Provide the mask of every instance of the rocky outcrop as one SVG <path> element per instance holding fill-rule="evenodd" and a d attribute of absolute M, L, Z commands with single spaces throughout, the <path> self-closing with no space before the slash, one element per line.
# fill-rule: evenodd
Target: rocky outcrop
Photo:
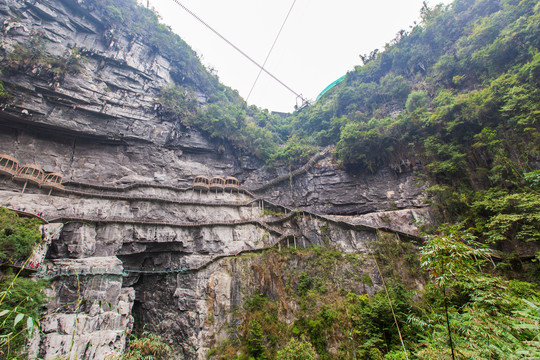
<path fill-rule="evenodd" d="M 262 188 L 257 194 L 275 202 L 292 207 L 328 214 L 345 215 L 354 215 L 365 214 L 379 211 L 426 207 L 425 200 L 422 193 L 424 188 L 418 184 L 418 180 L 413 172 L 413 167 L 404 167 L 402 171 L 397 171 L 388 167 L 382 168 L 375 173 L 350 173 L 342 169 L 338 169 L 333 163 L 330 154 L 326 154 L 326 156 L 304 172 L 288 178 L 288 171 L 281 175 L 289 179 L 280 182 L 269 188 Z M 254 172 L 246 182 L 247 187 L 251 186 L 257 189 L 256 184 L 263 183 L 271 178 L 268 174 L 261 172 Z"/>
<path fill-rule="evenodd" d="M 267 169 L 257 158 L 242 154 L 227 142 L 213 140 L 199 130 L 183 126 L 181 119 L 162 112 L 156 99 L 161 89 L 175 79 L 195 93 L 201 106 L 207 99 L 201 79 L 134 35 L 110 27 L 90 6 L 90 1 L 62 0 L 24 1 L 0 0 L 1 37 L 0 50 L 5 58 L 16 49 L 28 48 L 30 39 L 41 42 L 46 57 L 74 61 L 78 71 L 52 72 L 51 64 L 25 62 L 9 63 L 1 78 L 12 98 L 4 99 L 0 111 L 0 152 L 14 156 L 21 163 L 35 163 L 48 172 L 63 173 L 67 191 L 41 189 L 31 184 L 15 183 L 8 177 L 0 176 L 0 206 L 42 214 L 44 219 L 57 223 L 58 236 L 52 239 L 39 275 L 51 279 L 50 301 L 41 336 L 33 341 L 31 354 L 48 360 L 60 356 L 83 359 L 100 359 L 124 349 L 126 338 L 136 323 L 145 323 L 148 329 L 160 333 L 178 349 L 177 359 L 204 359 L 212 345 L 227 336 L 226 326 L 232 311 L 257 290 L 277 300 L 284 277 L 277 269 L 264 269 L 263 260 L 269 248 L 330 246 L 346 253 L 369 254 L 379 228 L 408 237 L 418 235 L 418 223 L 430 220 L 410 165 L 399 172 L 386 167 L 373 174 L 352 174 L 334 166 L 330 149 L 325 149 L 300 169 Z M 194 175 L 237 176 L 245 191 L 231 193 L 194 191 L 190 186 Z M 367 273 L 373 280 L 373 286 L 358 285 L 344 267 L 335 276 L 354 292 L 373 292 L 381 285 L 372 263 L 367 260 L 363 268 L 354 269 L 354 273 Z M 300 258 L 286 265 L 301 270 L 307 266 Z M 295 315 L 291 312 L 279 315 L 289 322 Z"/>
<path fill-rule="evenodd" d="M 180 358 L 204 359 L 213 344 L 227 336 L 226 327 L 231 313 L 242 304 L 243 299 L 258 291 L 277 299 L 282 282 L 272 275 L 272 282 L 250 271 L 267 256 L 260 251 L 267 248 L 282 249 L 287 247 L 304 248 L 316 245 L 333 248 L 345 253 L 369 255 L 372 250 L 371 243 L 377 240 L 379 228 L 390 231 L 387 226 L 394 222 L 400 227 L 397 233 L 407 237 L 414 236 L 415 224 L 428 215 L 425 211 L 403 211 L 353 217 L 320 215 L 304 211 L 279 214 L 288 210 L 240 193 L 200 193 L 191 189 L 177 190 L 167 187 L 131 187 L 124 196 L 134 191 L 138 200 L 113 199 L 111 193 L 99 192 L 99 197 L 90 198 L 91 189 L 76 193 L 54 191 L 50 196 L 45 191 L 29 186 L 24 194 L 19 191 L 20 186 L 5 177 L 0 197 L 9 208 L 19 207 L 31 212 L 38 211 L 46 219 L 65 222 L 60 235 L 51 244 L 45 265 L 39 274 L 52 280 L 50 311 L 44 333 L 34 346 L 37 352 L 47 359 L 72 351 L 87 359 L 101 359 L 105 354 L 122 351 L 126 333 L 130 332 L 133 323 L 130 316 L 164 336 L 177 346 Z M 373 288 L 356 289 L 349 275 L 342 278 L 354 291 L 371 292 L 381 286 L 372 263 L 354 271 L 368 272 L 374 283 Z M 284 319 L 294 319 L 294 313 L 283 314 Z M 306 265 L 294 263 L 297 270 Z M 175 202 L 163 201 L 176 196 Z M 271 209 L 268 214 L 262 209 Z M 132 307 L 133 312 L 124 312 Z"/>
<path fill-rule="evenodd" d="M 45 275 L 53 271 L 60 273 L 68 270 L 78 275 L 72 276 L 59 275 L 53 278 L 48 293 L 50 300 L 47 306 L 47 314 L 40 322 L 42 333 L 32 340 L 30 358 L 38 358 L 53 359 L 59 357 L 93 359 L 103 359 L 112 354 L 122 353 L 125 348 L 126 340 L 133 323 L 131 309 L 136 296 L 133 288 L 122 287 L 122 263 L 117 257 L 94 257 L 90 259 L 68 259 L 54 260 L 41 270 Z"/>
<path fill-rule="evenodd" d="M 42 238 L 43 241 L 34 249 L 33 253 L 29 256 L 28 262 L 31 266 L 29 267 L 37 267 L 44 262 L 48 251 L 53 241 L 55 242 L 59 239 L 62 232 L 63 224 L 61 223 L 57 223 L 53 224 L 45 224 L 40 227 Z"/>

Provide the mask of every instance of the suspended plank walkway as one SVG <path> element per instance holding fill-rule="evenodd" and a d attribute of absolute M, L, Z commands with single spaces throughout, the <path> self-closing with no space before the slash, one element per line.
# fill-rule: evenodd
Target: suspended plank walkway
<path fill-rule="evenodd" d="M 191 199 L 178 200 L 171 198 L 161 197 L 149 195 L 120 195 L 108 193 L 101 193 L 77 191 L 76 190 L 66 189 L 63 193 L 70 195 L 88 198 L 94 198 L 111 200 L 126 201 L 158 202 L 179 205 L 187 205 L 210 206 L 218 206 L 241 207 L 249 205 L 253 201 L 243 202 L 215 201 L 189 200 Z"/>
<path fill-rule="evenodd" d="M 154 188 L 182 192 L 195 191 L 193 186 L 181 187 L 161 184 L 143 183 L 134 183 L 126 185 L 103 185 L 71 180 L 61 183 L 65 186 L 76 187 L 89 188 L 102 191 L 125 192 L 126 191 L 138 188 Z M 239 187 L 237 192 L 256 198 L 258 197 L 253 193 L 264 190 L 285 180 L 293 178 L 306 172 L 318 161 L 329 153 L 333 146 L 328 146 L 311 157 L 306 164 L 287 175 L 284 175 L 272 180 L 261 186 L 250 189 Z"/>
<path fill-rule="evenodd" d="M 121 192 L 125 192 L 131 190 L 139 188 L 151 188 L 174 191 L 177 192 L 183 192 L 183 193 L 192 191 L 197 192 L 193 187 L 194 186 L 180 187 L 169 185 L 146 183 L 134 183 L 126 185 L 121 185 L 117 186 L 111 185 L 102 185 L 85 182 L 71 180 L 61 183 L 65 186 L 72 187 L 88 188 L 97 190 L 102 191 Z M 242 188 L 238 188 L 235 192 L 244 194 L 254 198 L 256 197 L 248 190 Z M 219 193 L 229 193 L 226 191 L 222 191 Z"/>
<path fill-rule="evenodd" d="M 161 269 L 142 269 L 126 268 L 122 270 L 118 269 L 101 269 L 79 270 L 75 270 L 61 267 L 56 270 L 49 269 L 38 273 L 37 276 L 41 278 L 47 278 L 52 279 L 61 277 L 84 276 L 120 276 L 127 277 L 135 275 L 160 275 L 187 274 L 196 272 L 219 260 L 226 258 L 230 258 L 249 253 L 256 253 L 276 247 L 282 241 L 288 238 L 293 238 L 300 235 L 296 233 L 290 232 L 281 235 L 276 241 L 269 245 L 258 248 L 244 249 L 237 251 L 233 253 L 213 255 L 207 260 L 202 261 L 197 265 L 193 266 L 187 265 L 178 267 Z"/>
<path fill-rule="evenodd" d="M 21 216 L 25 217 L 36 218 L 43 222 L 43 223 L 47 224 L 48 222 L 41 214 L 37 214 L 32 212 L 30 212 L 23 210 L 5 206 L 0 206 L 0 208 L 4 208 L 17 213 Z"/>
<path fill-rule="evenodd" d="M 254 193 L 262 191 L 267 189 L 283 181 L 292 179 L 297 176 L 307 172 L 314 164 L 329 153 L 333 146 L 327 146 L 326 148 L 312 156 L 308 162 L 304 165 L 296 170 L 287 175 L 283 175 L 259 187 L 251 188 L 250 191 Z"/>
<path fill-rule="evenodd" d="M 62 223 L 73 222 L 90 223 L 113 224 L 141 225 L 146 226 L 160 226 L 184 228 L 212 227 L 223 226 L 254 225 L 262 227 L 268 231 L 282 236 L 283 232 L 269 225 L 265 221 L 247 219 L 227 221 L 199 222 L 172 222 L 155 220 L 130 219 L 114 217 L 104 218 L 80 216 L 63 216 L 55 218 L 49 220 L 50 223 Z"/>

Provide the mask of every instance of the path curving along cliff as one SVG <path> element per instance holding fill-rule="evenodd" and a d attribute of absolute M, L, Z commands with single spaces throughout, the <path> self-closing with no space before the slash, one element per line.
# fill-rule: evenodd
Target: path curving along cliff
<path fill-rule="evenodd" d="M 237 148 L 229 141 L 187 125 L 187 113 L 171 114 L 160 108 L 159 95 L 173 83 L 192 96 L 193 106 L 204 107 L 213 103 L 216 92 L 231 97 L 232 91 L 223 87 L 203 69 L 187 48 L 176 58 L 152 45 L 143 35 L 109 23 L 94 2 L 70 0 L 16 1 L 0 1 L 0 19 L 4 25 L 0 51 L 5 66 L 0 77 L 10 97 L 0 100 L 0 153 L 15 157 L 21 164 L 37 164 L 47 173 L 63 174 L 65 191 L 43 189 L 33 185 L 13 182 L 10 177 L 0 176 L 0 206 L 39 216 L 60 229 L 51 240 L 42 271 L 51 281 L 42 332 L 29 347 L 34 358 L 75 357 L 82 359 L 102 359 L 125 350 L 126 338 L 136 325 L 143 324 L 177 346 L 177 359 L 205 359 L 217 340 L 226 337 L 228 316 L 255 292 L 264 289 L 269 296 L 277 296 L 283 276 L 276 274 L 266 277 L 256 271 L 261 260 L 288 248 L 327 247 L 346 254 L 367 255 L 380 230 L 397 234 L 402 241 L 420 241 L 417 224 L 431 221 L 412 168 L 399 173 L 385 167 L 376 173 L 350 173 L 334 165 L 330 147 L 322 149 L 296 170 L 280 167 L 269 168 L 259 159 Z M 244 186 L 235 192 L 200 192 L 192 189 L 192 179 L 198 175 L 236 177 Z M 351 292 L 374 292 L 381 285 L 373 263 L 367 259 L 362 270 L 374 278 L 372 286 L 351 283 Z M 28 49 L 32 41 L 42 44 L 38 62 L 16 62 L 17 51 Z M 42 62 L 47 59 L 78 66 L 62 71 Z"/>

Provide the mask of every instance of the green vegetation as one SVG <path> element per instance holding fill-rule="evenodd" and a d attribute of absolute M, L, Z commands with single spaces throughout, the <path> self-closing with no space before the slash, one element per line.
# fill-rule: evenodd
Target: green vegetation
<path fill-rule="evenodd" d="M 0 360 L 19 359 L 23 358 L 27 348 L 27 342 L 34 332 L 39 330 L 39 320 L 43 304 L 45 303 L 46 297 L 43 290 L 46 285 L 45 281 L 36 282 L 32 280 L 15 276 L 9 273 L 7 274 L 0 274 Z"/>
<path fill-rule="evenodd" d="M 372 297 L 357 294 L 368 289 L 369 285 L 362 282 L 368 275 L 362 272 L 370 262 L 362 256 L 343 254 L 331 248 L 319 246 L 311 249 L 299 250 L 267 251 L 258 269 L 274 279 L 276 274 L 285 274 L 283 278 L 266 289 L 253 289 L 257 291 L 244 301 L 244 308 L 236 310 L 229 329 L 229 339 L 218 347 L 211 357 L 217 359 L 343 359 L 375 359 L 389 350 L 400 350 L 399 339 L 385 293 L 380 291 Z M 402 285 L 391 286 L 390 292 L 400 324 L 407 326 L 407 314 L 412 311 L 411 302 L 412 297 Z M 293 322 L 284 321 L 290 314 L 291 303 L 296 303 Z M 295 271 L 292 264 L 305 264 L 305 269 Z M 414 337 L 413 332 L 408 330 L 407 334 Z"/>
<path fill-rule="evenodd" d="M 452 351 L 457 358 L 480 359 L 517 359 L 526 354 L 533 358 L 539 355 L 540 348 L 537 339 L 540 334 L 538 327 L 538 315 L 535 311 L 538 307 L 540 293 L 537 286 L 527 283 L 515 281 L 508 281 L 484 271 L 490 260 L 489 251 L 474 241 L 474 236 L 454 230 L 446 234 L 431 237 L 422 250 L 422 267 L 429 273 L 431 281 L 425 290 L 426 300 L 430 301 L 421 318 L 413 318 L 413 322 L 424 326 L 425 333 L 422 345 L 417 354 L 419 359 L 447 359 Z"/>
<path fill-rule="evenodd" d="M 0 99 L 4 99 L 9 98 L 9 94 L 5 89 L 3 82 L 0 79 Z M 1 73 L 0 71 L 0 75 L 1 77 Z"/>
<path fill-rule="evenodd" d="M 37 282 L 32 280 L 13 275 L 11 271 L 0 271 L 0 359 L 20 359 L 25 353 L 28 338 L 32 336 L 34 331 L 39 331 L 39 320 L 42 306 L 47 298 L 43 292 L 46 282 L 42 281 Z M 19 217 L 17 213 L 4 208 L 0 208 L 0 258 L 4 261 L 25 261 L 31 254 L 36 245 L 41 241 L 41 234 L 39 228 L 41 223 L 38 219 Z"/>
<path fill-rule="evenodd" d="M 187 127 L 195 126 L 204 131 L 213 139 L 224 140 L 231 142 L 239 149 L 255 155 L 263 159 L 271 158 L 275 150 L 275 144 L 280 142 L 279 137 L 266 128 L 256 124 L 256 119 L 248 115 L 259 115 L 257 108 L 247 108 L 243 102 L 232 102 L 228 99 L 215 99 L 201 107 L 197 103 L 193 91 L 186 87 L 175 85 L 162 89 L 158 99 L 164 110 L 162 114 L 175 119 Z"/>
<path fill-rule="evenodd" d="M 140 337 L 132 336 L 129 341 L 129 350 L 125 353 L 115 358 L 119 360 L 170 360 L 172 353 L 172 348 L 168 344 L 164 342 L 160 336 L 144 330 Z"/>
<path fill-rule="evenodd" d="M 299 340 L 294 337 L 290 339 L 289 343 L 278 352 L 276 360 L 313 360 L 317 359 L 317 355 L 312 345 L 303 337 Z"/>
<path fill-rule="evenodd" d="M 41 240 L 41 233 L 39 228 L 41 224 L 40 220 L 35 218 L 19 217 L 17 213 L 4 208 L 0 208 L 0 259 L 5 261 L 10 260 L 14 261 L 23 260 L 30 256 L 35 247 Z"/>
<path fill-rule="evenodd" d="M 437 236 L 431 236 L 421 248 L 415 251 L 417 258 L 412 263 L 408 258 L 414 251 L 407 246 L 396 252 L 393 240 L 384 233 L 376 246 L 383 254 L 375 258 L 381 263 L 389 294 L 409 359 L 451 359 L 452 350 L 456 359 L 509 359 L 532 358 L 540 354 L 539 327 L 540 289 L 535 285 L 514 280 L 509 281 L 495 274 L 490 250 L 481 244 L 469 233 L 450 228 Z M 244 301 L 244 308 L 235 310 L 229 329 L 230 337 L 212 352 L 210 359 L 406 359 L 385 290 L 381 290 L 370 296 L 361 293 L 369 290 L 373 284 L 361 284 L 366 275 L 363 269 L 376 267 L 370 258 L 351 254 L 345 255 L 327 246 L 303 250 L 266 251 L 255 268 L 274 279 L 273 285 L 265 284 Z M 418 290 L 415 283 L 407 284 L 400 276 L 400 266 L 389 266 L 395 263 L 409 263 L 408 271 L 426 274 L 423 290 Z M 306 267 L 295 271 L 291 264 L 301 264 Z M 295 304 L 294 315 L 291 319 L 291 304 Z M 275 274 L 284 274 L 282 279 Z M 380 278 L 375 282 L 380 286 Z"/>
<path fill-rule="evenodd" d="M 43 33 L 36 33 L 31 36 L 26 44 L 16 44 L 13 50 L 6 55 L 2 60 L 1 69 L 7 73 L 16 71 L 23 72 L 29 71 L 34 74 L 42 76 L 45 75 L 56 82 L 62 81 L 66 74 L 76 74 L 82 71 L 81 61 L 85 61 L 86 57 L 82 56 L 79 49 L 75 47 L 71 49 L 62 57 L 47 55 L 45 50 L 46 44 L 46 40 Z M 9 96 L 1 86 L 0 91 L 0 98 L 5 98 Z"/>

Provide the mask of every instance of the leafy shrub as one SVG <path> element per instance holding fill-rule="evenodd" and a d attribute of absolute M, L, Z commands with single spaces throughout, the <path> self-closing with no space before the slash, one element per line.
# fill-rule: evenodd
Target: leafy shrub
<path fill-rule="evenodd" d="M 263 305 L 269 300 L 269 299 L 265 297 L 261 294 L 260 293 L 256 293 L 251 297 L 246 299 L 244 303 L 245 308 L 249 311 L 263 310 Z"/>
<path fill-rule="evenodd" d="M 249 353 L 257 360 L 263 360 L 267 359 L 266 354 L 266 348 L 263 334 L 261 325 L 256 321 L 251 321 L 247 341 Z"/>
<path fill-rule="evenodd" d="M 172 353 L 172 348 L 167 344 L 163 340 L 160 336 L 147 331 L 144 331 L 140 337 L 134 336 L 130 338 L 129 349 L 126 353 L 120 356 L 118 360 L 167 360 L 171 359 Z"/>
<path fill-rule="evenodd" d="M 301 296 L 305 295 L 309 289 L 310 290 L 313 286 L 313 281 L 311 277 L 304 271 L 303 271 L 300 276 L 298 280 L 297 289 L 297 293 Z"/>
<path fill-rule="evenodd" d="M 44 280 L 37 282 L 30 279 L 23 278 L 12 275 L 2 275 L 0 285 L 0 359 L 19 359 L 25 354 L 27 342 L 34 332 L 39 330 L 39 316 L 46 297 L 43 290 L 47 282 Z"/>
<path fill-rule="evenodd" d="M 303 335 L 300 340 L 294 337 L 291 338 L 288 344 L 278 351 L 276 360 L 314 360 L 319 358 L 313 346 L 308 342 Z"/>
<path fill-rule="evenodd" d="M 9 94 L 5 89 L 4 85 L 2 81 L 0 81 L 0 100 L 3 99 L 9 98 Z M 1 71 L 0 74 L 1 76 Z"/>
<path fill-rule="evenodd" d="M 424 91 L 412 91 L 408 96 L 405 107 L 408 112 L 411 113 L 426 106 L 427 104 L 427 93 Z"/>
<path fill-rule="evenodd" d="M 535 171 L 524 174 L 525 176 L 525 180 L 529 185 L 531 188 L 540 190 L 540 170 L 535 170 Z"/>
<path fill-rule="evenodd" d="M 0 259 L 22 260 L 30 256 L 34 248 L 42 240 L 39 228 L 41 224 L 39 219 L 23 217 L 19 217 L 17 213 L 5 208 L 0 208 Z"/>

